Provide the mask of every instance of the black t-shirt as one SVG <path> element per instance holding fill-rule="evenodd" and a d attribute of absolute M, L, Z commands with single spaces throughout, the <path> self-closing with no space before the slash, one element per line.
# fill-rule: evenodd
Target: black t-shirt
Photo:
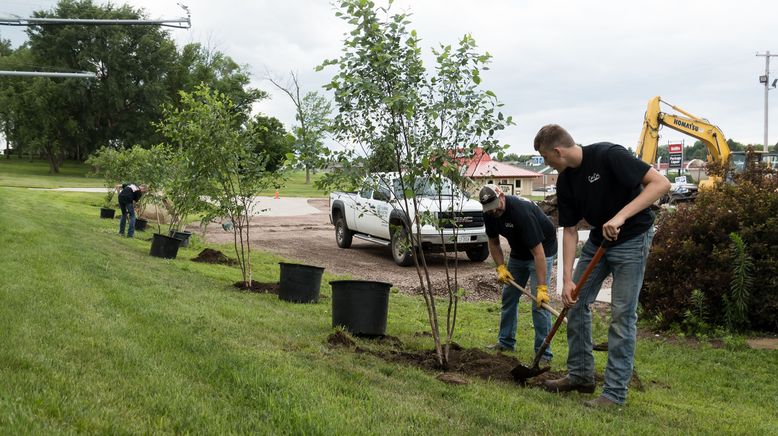
<path fill-rule="evenodd" d="M 137 202 L 142 197 L 142 193 L 138 187 L 132 184 L 123 184 L 120 192 L 118 197 L 120 201 L 125 202 Z"/>
<path fill-rule="evenodd" d="M 624 207 L 642 192 L 642 180 L 650 166 L 632 155 L 629 151 L 620 145 L 604 142 L 582 147 L 583 159 L 579 167 L 565 169 L 559 176 L 557 183 L 557 196 L 559 219 L 559 225 L 563 227 L 574 227 L 583 217 L 593 227 L 590 234 L 591 242 L 598 245 L 602 242 L 602 226 Z M 626 220 L 614 245 L 618 244 L 645 232 L 653 225 L 654 213 L 647 208 Z"/>
<path fill-rule="evenodd" d="M 489 238 L 495 238 L 501 235 L 507 239 L 511 248 L 510 256 L 520 260 L 528 260 L 533 259 L 530 249 L 542 242 L 546 257 L 557 254 L 556 229 L 551 221 L 536 204 L 526 199 L 505 195 L 506 211 L 499 217 L 484 213 L 484 220 L 486 232 Z"/>

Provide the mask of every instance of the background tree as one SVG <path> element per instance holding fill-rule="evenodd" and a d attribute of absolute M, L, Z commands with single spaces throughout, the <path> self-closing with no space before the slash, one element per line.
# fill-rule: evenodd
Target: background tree
<path fill-rule="evenodd" d="M 204 197 L 209 199 L 208 203 L 201 203 L 193 211 L 203 212 L 207 219 L 220 216 L 227 216 L 232 224 L 235 251 L 241 268 L 244 286 L 249 287 L 252 282 L 250 231 L 250 221 L 258 209 L 257 196 L 260 191 L 275 185 L 278 175 L 267 169 L 268 156 L 257 152 L 250 131 L 243 121 L 247 118 L 246 114 L 238 110 L 227 96 L 200 84 L 193 93 L 181 92 L 180 107 L 169 105 L 164 108 L 164 120 L 156 126 L 174 149 L 178 149 L 183 166 L 181 181 L 189 181 L 187 185 L 174 185 L 170 188 L 194 190 L 195 194 L 185 198 Z"/>
<path fill-rule="evenodd" d="M 698 140 L 694 142 L 693 146 L 684 148 L 684 155 L 686 160 L 699 159 L 705 161 L 707 161 L 708 152 L 707 147 L 703 142 Z M 727 143 L 731 151 L 745 151 L 747 146 L 732 139 L 728 139 Z"/>
<path fill-rule="evenodd" d="M 388 155 L 394 170 L 400 174 L 400 186 L 395 191 L 402 197 L 397 203 L 408 219 L 405 223 L 388 223 L 394 232 L 405 232 L 405 244 L 410 245 L 410 237 L 419 238 L 421 225 L 432 224 L 441 231 L 446 223 L 441 217 L 419 214 L 417 191 L 431 186 L 439 191 L 448 183 L 463 184 L 462 163 L 479 147 L 488 153 L 502 148 L 493 137 L 494 133 L 513 121 L 495 110 L 499 105 L 493 92 L 480 89 L 480 71 L 485 68 L 491 56 L 475 52 L 475 41 L 466 34 L 456 47 L 442 46 L 432 52 L 437 62 L 433 74 L 425 70 L 416 32 L 407 30 L 408 14 L 390 14 L 387 8 L 376 7 L 373 1 L 345 0 L 340 2 L 339 16 L 354 27 L 347 35 L 339 59 L 325 62 L 320 68 L 334 64 L 339 70 L 326 87 L 334 92 L 338 113 L 333 121 L 336 138 L 347 144 L 354 144 L 362 153 L 349 149 L 337 153 L 338 166 L 333 172 L 334 177 L 351 183 L 365 172 L 365 167 L 354 163 L 360 154 L 368 159 L 377 154 Z M 458 300 L 461 293 L 457 279 L 457 256 L 451 261 L 445 252 L 446 279 L 442 293 L 448 296 L 445 320 L 445 337 L 441 338 L 441 330 L 435 295 L 423 251 L 419 251 L 413 259 L 426 307 L 439 364 L 445 368 L 455 326 Z M 452 203 L 461 207 L 461 199 L 457 196 Z"/>
<path fill-rule="evenodd" d="M 160 141 L 149 121 L 159 118 L 161 105 L 168 100 L 164 82 L 169 66 L 175 61 L 176 49 L 167 32 L 156 26 L 109 26 L 63 25 L 59 26 L 34 26 L 27 29 L 32 63 L 36 65 L 68 71 L 95 71 L 98 77 L 93 82 L 55 79 L 41 79 L 49 82 L 70 83 L 70 86 L 58 86 L 44 98 L 53 102 L 67 117 L 71 117 L 75 126 L 68 138 L 40 134 L 39 142 L 59 140 L 64 149 L 73 151 L 76 158 L 86 155 L 100 145 L 111 144 L 126 146 L 136 144 L 149 145 Z M 52 11 L 35 11 L 34 17 L 121 19 L 145 19 L 145 13 L 128 5 L 116 6 L 110 4 L 96 5 L 90 0 L 61 0 Z"/>
<path fill-rule="evenodd" d="M 502 156 L 501 161 L 503 162 L 526 163 L 532 159 L 533 155 L 527 154 L 519 155 L 515 153 L 509 153 Z"/>
<path fill-rule="evenodd" d="M 168 91 L 176 105 L 180 98 L 179 90 L 189 93 L 194 92 L 199 85 L 203 84 L 229 98 L 233 103 L 234 110 L 242 116 L 244 121 L 248 118 L 253 104 L 257 101 L 267 98 L 268 94 L 263 91 L 249 86 L 251 80 L 246 67 L 240 65 L 230 57 L 219 51 L 198 43 L 190 43 L 183 46 L 178 53 L 175 62 L 170 65 L 167 83 Z"/>
<path fill-rule="evenodd" d="M 286 94 L 293 102 L 296 112 L 296 119 L 298 123 L 294 129 L 297 139 L 294 145 L 295 156 L 298 163 L 306 170 L 306 184 L 310 184 L 310 172 L 321 165 L 323 156 L 328 153 L 328 149 L 324 146 L 323 141 L 326 133 L 329 129 L 331 124 L 330 115 L 332 110 L 330 102 L 324 97 L 313 91 L 308 92 L 301 98 L 299 82 L 295 73 L 291 72 L 289 84 L 283 85 L 277 80 L 268 75 L 268 80 L 275 86 Z"/>
<path fill-rule="evenodd" d="M 10 140 L 8 139 L 10 127 L 7 122 L 10 118 L 6 113 L 10 108 L 6 107 L 7 101 L 5 97 L 6 92 L 4 84 L 1 80 L 0 83 L 0 130 L 6 139 L 6 147 L 5 154 L 7 159 L 10 158 Z M 13 53 L 10 40 L 0 38 L 0 59 L 9 58 Z"/>
<path fill-rule="evenodd" d="M 160 120 L 162 107 L 167 103 L 178 103 L 178 89 L 192 92 L 200 82 L 219 90 L 235 102 L 235 112 L 248 120 L 252 104 L 267 95 L 262 91 L 249 87 L 250 78 L 245 70 L 228 56 L 215 50 L 203 48 L 200 44 L 188 44 L 178 52 L 168 32 L 155 25 L 119 26 L 60 25 L 56 26 L 33 26 L 27 30 L 29 41 L 10 55 L 0 58 L 0 68 L 25 70 L 94 71 L 98 75 L 95 80 L 60 79 L 15 77 L 2 79 L 0 118 L 8 138 L 19 152 L 41 153 L 47 156 L 52 171 L 56 172 L 65 157 L 81 160 L 105 144 L 122 148 L 137 144 L 147 148 L 163 140 L 151 123 Z M 128 6 L 98 5 L 89 0 L 61 0 L 52 10 L 34 12 L 35 17 L 118 19 L 146 19 L 145 11 Z"/>
<path fill-rule="evenodd" d="M 246 124 L 246 133 L 249 143 L 254 145 L 255 154 L 264 154 L 267 158 L 266 169 L 270 171 L 279 171 L 286 160 L 288 154 L 293 152 L 295 140 L 294 136 L 288 133 L 281 122 L 274 117 L 267 116 L 262 114 L 257 114 Z"/>

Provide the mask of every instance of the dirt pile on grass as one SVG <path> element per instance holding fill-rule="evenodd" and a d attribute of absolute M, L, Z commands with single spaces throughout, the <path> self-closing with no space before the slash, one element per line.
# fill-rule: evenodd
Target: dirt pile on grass
<path fill-rule="evenodd" d="M 447 368 L 442 368 L 439 364 L 434 350 L 415 352 L 394 351 L 386 353 L 379 353 L 380 357 L 388 361 L 418 366 L 429 371 L 445 371 L 458 373 L 466 376 L 475 377 L 487 380 L 496 380 L 513 383 L 514 379 L 511 374 L 511 370 L 521 363 L 517 358 L 499 352 L 494 354 L 478 348 L 464 348 L 452 343 Z M 544 380 L 564 377 L 565 372 L 549 371 L 525 382 L 527 386 L 540 386 Z"/>
<path fill-rule="evenodd" d="M 233 265 L 237 265 L 237 261 L 229 258 L 223 253 L 221 251 L 208 248 L 206 248 L 199 253 L 192 261 L 213 264 Z"/>
<path fill-rule="evenodd" d="M 436 378 L 442 382 L 453 384 L 467 384 L 467 377 L 475 377 L 487 380 L 496 380 L 516 384 L 523 387 L 542 388 L 543 382 L 547 380 L 559 379 L 566 376 L 567 372 L 563 369 L 559 371 L 550 370 L 522 382 L 516 382 L 510 371 L 518 365 L 531 366 L 531 362 L 522 362 L 515 357 L 500 352 L 494 353 L 478 348 L 464 348 L 455 343 L 451 345 L 448 365 L 445 369 L 439 364 L 435 350 L 413 351 L 403 350 L 403 345 L 399 338 L 389 336 L 372 338 L 371 342 L 375 343 L 379 348 L 365 348 L 355 344 L 349 336 L 341 332 L 337 332 L 328 337 L 328 343 L 332 346 L 346 346 L 353 349 L 357 353 L 365 353 L 379 357 L 389 362 L 415 366 L 428 371 L 441 373 Z M 630 388 L 643 391 L 644 386 L 635 370 L 630 384 Z M 601 373 L 595 373 L 595 380 L 598 385 L 603 384 L 604 378 Z M 427 336 L 422 333 L 415 336 Z"/>
<path fill-rule="evenodd" d="M 280 286 L 279 283 L 262 283 L 252 280 L 249 286 L 246 286 L 245 281 L 239 281 L 234 283 L 233 286 L 241 290 L 250 292 L 271 294 L 278 295 Z"/>
<path fill-rule="evenodd" d="M 347 334 L 342 331 L 336 331 L 328 336 L 327 341 L 328 344 L 334 347 L 354 347 L 355 343 Z"/>
<path fill-rule="evenodd" d="M 463 384 L 463 377 L 476 377 L 488 380 L 497 380 L 514 383 L 514 380 L 510 372 L 516 366 L 521 363 L 517 358 L 501 353 L 491 353 L 479 348 L 463 348 L 454 342 L 451 346 L 448 365 L 445 369 L 439 364 L 435 350 L 413 351 L 405 351 L 399 338 L 389 336 L 372 338 L 370 341 L 381 347 L 377 349 L 361 347 L 357 345 L 354 352 L 374 355 L 390 362 L 415 366 L 433 372 L 439 372 L 443 371 L 446 376 L 438 377 L 442 382 L 457 384 Z M 345 345 L 351 348 L 354 343 L 349 337 L 339 331 L 328 336 L 328 342 L 332 347 Z M 527 381 L 526 385 L 533 386 L 540 386 L 545 379 L 562 378 L 565 372 L 549 371 L 539 376 Z"/>

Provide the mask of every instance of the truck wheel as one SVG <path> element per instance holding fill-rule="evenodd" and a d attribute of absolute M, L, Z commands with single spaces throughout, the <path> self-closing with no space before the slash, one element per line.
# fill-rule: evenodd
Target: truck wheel
<path fill-rule="evenodd" d="M 353 236 L 353 232 L 348 229 L 345 219 L 342 217 L 338 217 L 335 226 L 336 240 L 338 247 L 343 248 L 349 248 L 352 244 Z"/>
<path fill-rule="evenodd" d="M 413 264 L 413 255 L 408 243 L 409 242 L 407 230 L 403 226 L 399 226 L 396 230 L 392 231 L 391 238 L 391 249 L 394 261 L 397 265 L 405 267 Z"/>
<path fill-rule="evenodd" d="M 482 262 L 486 260 L 489 256 L 488 244 L 484 244 L 476 248 L 470 249 L 466 251 L 467 256 L 471 261 L 476 262 Z"/>

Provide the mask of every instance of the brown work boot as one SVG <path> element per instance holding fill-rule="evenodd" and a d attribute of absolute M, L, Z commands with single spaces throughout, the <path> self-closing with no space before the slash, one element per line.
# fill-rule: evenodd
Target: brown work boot
<path fill-rule="evenodd" d="M 586 401 L 585 400 L 584 405 L 591 408 L 600 409 L 604 409 L 617 408 L 621 406 L 621 405 L 613 401 L 602 395 L 592 400 Z"/>
<path fill-rule="evenodd" d="M 545 390 L 552 392 L 563 392 L 576 391 L 582 393 L 593 393 L 595 389 L 595 383 L 578 383 L 573 381 L 568 375 L 563 378 L 554 380 L 547 380 L 542 383 Z"/>

